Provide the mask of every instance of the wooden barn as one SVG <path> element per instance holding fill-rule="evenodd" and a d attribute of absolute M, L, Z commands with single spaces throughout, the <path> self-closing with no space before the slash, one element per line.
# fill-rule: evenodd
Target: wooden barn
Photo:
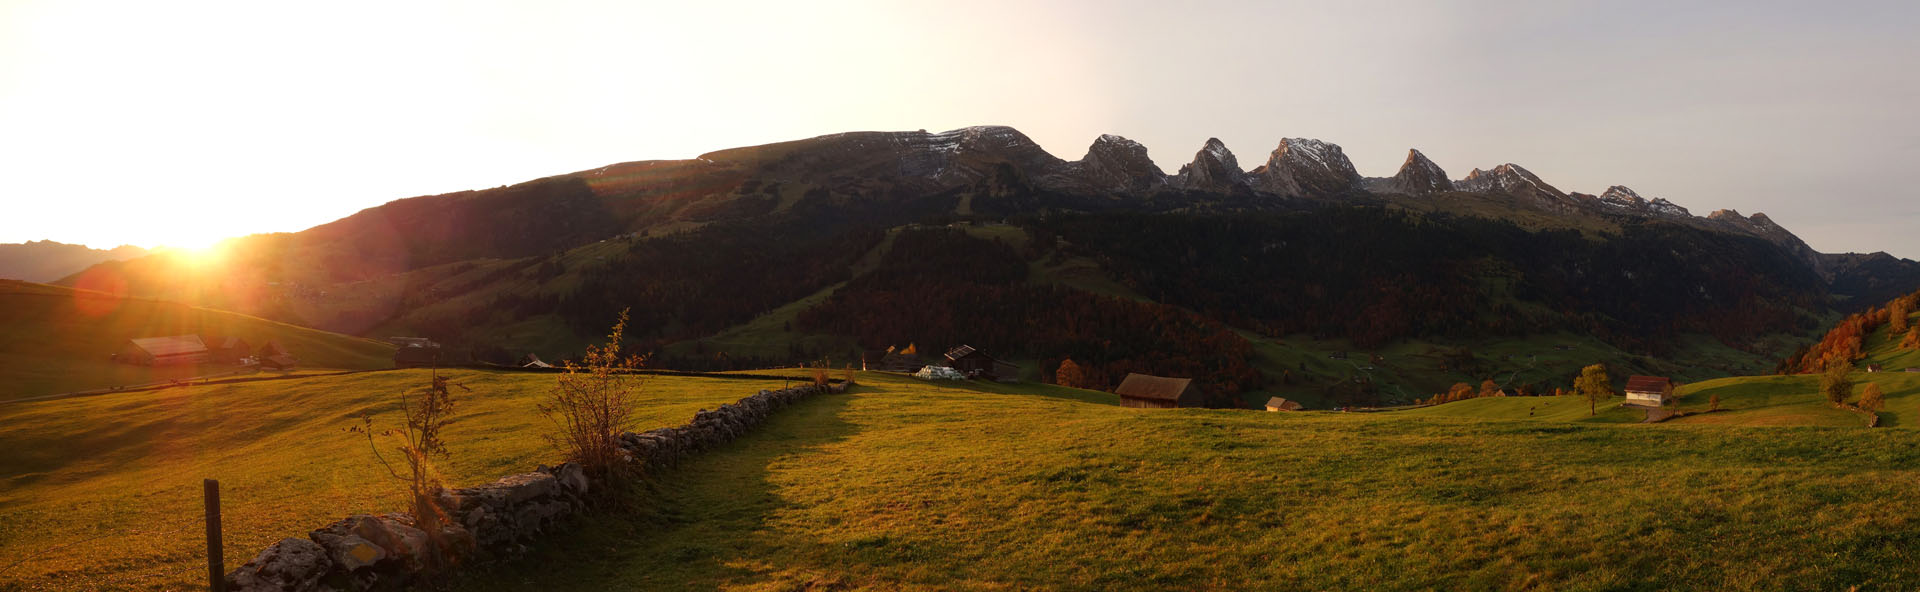
<path fill-rule="evenodd" d="M 1626 386 L 1626 404 L 1653 406 L 1661 406 L 1671 394 L 1672 386 L 1667 377 L 1635 376 L 1630 377 Z"/>
<path fill-rule="evenodd" d="M 290 370 L 298 365 L 298 360 L 277 340 L 270 340 L 256 351 L 256 355 L 261 367 L 265 369 L 282 370 Z"/>
<path fill-rule="evenodd" d="M 116 361 L 127 364 L 152 366 L 156 365 L 199 364 L 208 363 L 211 359 L 210 351 L 199 335 L 177 335 L 162 337 L 134 338 L 122 344 L 112 358 Z"/>
<path fill-rule="evenodd" d="M 1114 392 L 1120 396 L 1122 407 L 1145 408 L 1162 408 L 1201 407 L 1204 399 L 1198 389 L 1192 386 L 1191 379 L 1162 377 L 1135 373 L 1130 373 L 1123 380 L 1120 385 Z"/>
<path fill-rule="evenodd" d="M 1303 405 L 1297 402 L 1278 397 L 1272 397 L 1265 405 L 1265 409 L 1270 412 L 1291 411 L 1298 411 L 1304 409 Z"/>
<path fill-rule="evenodd" d="M 1014 382 L 1018 380 L 1019 369 L 1016 365 L 998 360 L 968 345 L 962 345 L 946 352 L 945 357 L 951 367 L 970 378 L 978 379 L 982 378 L 1002 382 Z"/>
<path fill-rule="evenodd" d="M 208 349 L 210 357 L 214 362 L 232 364 L 238 364 L 243 359 L 253 355 L 252 346 L 246 340 L 236 337 L 201 336 Z"/>

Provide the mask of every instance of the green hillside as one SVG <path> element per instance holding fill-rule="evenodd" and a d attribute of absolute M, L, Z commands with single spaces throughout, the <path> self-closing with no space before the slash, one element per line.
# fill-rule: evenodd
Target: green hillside
<path fill-rule="evenodd" d="M 1073 391 L 1012 386 L 933 385 L 895 377 L 861 375 L 863 386 L 850 396 L 816 398 L 780 414 L 762 430 L 661 476 L 643 508 L 584 521 L 576 535 L 542 545 L 529 558 L 457 585 L 475 590 L 1234 589 L 1713 589 L 1911 589 L 1920 583 L 1912 516 L 1920 510 L 1920 444 L 1907 429 L 1717 427 L 1444 417 L 1438 412 L 1396 414 L 1128 409 Z M 1522 404 L 1585 408 L 1584 401 L 1513 398 L 1452 404 L 1508 417 Z"/>
<path fill-rule="evenodd" d="M 0 355 L 8 361 L 0 373 L 0 400 L 152 382 L 234 372 L 233 366 L 221 365 L 144 367 L 116 363 L 109 359 L 127 339 L 185 334 L 229 336 L 245 339 L 256 347 L 277 339 L 307 368 L 368 369 L 392 367 L 392 347 L 383 343 L 260 319 L 233 313 L 153 300 L 118 297 L 103 293 L 15 281 L 0 281 Z"/>
<path fill-rule="evenodd" d="M 378 430 L 401 425 L 397 395 L 427 383 L 427 370 L 399 370 L 290 380 L 175 388 L 0 405 L 0 495 L 0 591 L 11 581 L 47 590 L 113 589 L 176 590 L 204 586 L 200 479 L 221 480 L 227 562 L 234 568 L 273 541 L 305 532 L 352 513 L 397 511 L 404 508 L 404 486 L 383 473 L 361 435 L 345 432 L 361 413 L 371 414 Z M 472 485 L 556 461 L 560 455 L 542 438 L 553 426 L 534 409 L 554 382 L 554 375 L 455 371 L 450 376 L 473 391 L 455 390 L 455 418 L 446 435 L 452 458 L 436 467 L 455 486 Z M 636 417 L 640 429 L 683 424 L 699 409 L 715 407 L 765 388 L 782 388 L 779 381 L 649 377 Z"/>

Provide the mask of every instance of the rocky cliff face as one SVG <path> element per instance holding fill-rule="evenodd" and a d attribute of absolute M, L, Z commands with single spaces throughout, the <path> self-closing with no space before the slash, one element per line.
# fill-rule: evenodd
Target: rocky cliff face
<path fill-rule="evenodd" d="M 1285 138 L 1271 154 L 1266 164 L 1250 172 L 1255 188 L 1284 197 L 1326 196 L 1344 193 L 1356 187 L 1360 180 L 1360 176 L 1339 145 L 1313 139 Z"/>
<path fill-rule="evenodd" d="M 1183 166 L 1176 175 L 1177 180 L 1174 184 L 1179 188 L 1191 191 L 1203 191 L 1227 193 L 1239 189 L 1244 190 L 1248 185 L 1246 173 L 1240 168 L 1236 158 L 1218 138 L 1210 138 L 1189 164 Z"/>
<path fill-rule="evenodd" d="M 1095 140 L 1081 160 L 1069 164 L 1062 173 L 1047 178 L 1048 184 L 1065 189 L 1077 189 L 1096 192 L 1129 193 L 1147 193 L 1163 188 L 1169 183 L 1167 177 L 1149 157 L 1147 148 L 1139 143 L 1117 135 L 1103 135 Z"/>
<path fill-rule="evenodd" d="M 1406 158 L 1396 175 L 1390 178 L 1383 188 L 1387 191 L 1409 195 L 1422 195 L 1455 190 L 1454 184 L 1447 175 L 1444 170 L 1416 149 L 1410 149 Z"/>
<path fill-rule="evenodd" d="M 1506 163 L 1489 170 L 1475 169 L 1462 180 L 1454 184 L 1457 190 L 1479 192 L 1500 192 L 1530 199 L 1542 204 L 1561 205 L 1573 203 L 1567 195 L 1519 165 Z"/>

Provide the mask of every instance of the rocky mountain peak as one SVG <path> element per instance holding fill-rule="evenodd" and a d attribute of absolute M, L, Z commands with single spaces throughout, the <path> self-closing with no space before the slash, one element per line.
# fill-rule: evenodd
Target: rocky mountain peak
<path fill-rule="evenodd" d="M 1416 149 L 1410 149 L 1407 158 L 1395 176 L 1391 178 L 1387 187 L 1389 191 L 1410 195 L 1420 195 L 1453 190 L 1454 184 L 1440 167 Z"/>
<path fill-rule="evenodd" d="M 1089 148 L 1085 157 L 1075 164 L 1073 176 L 1088 188 L 1101 191 L 1135 191 L 1151 189 L 1167 183 L 1166 175 L 1149 159 L 1147 148 L 1142 144 L 1117 135 L 1106 134 L 1098 137 Z"/>
<path fill-rule="evenodd" d="M 1600 203 L 1613 207 L 1639 211 L 1647 210 L 1648 201 L 1626 186 L 1615 185 L 1610 187 L 1599 196 Z"/>
<path fill-rule="evenodd" d="M 1177 175 L 1180 180 L 1180 186 L 1190 190 L 1202 190 L 1225 191 L 1237 186 L 1244 186 L 1246 174 L 1240 167 L 1233 153 L 1218 138 L 1209 138 L 1201 150 L 1197 152 L 1192 162 L 1182 167 Z"/>
<path fill-rule="evenodd" d="M 1265 164 L 1250 173 L 1258 182 L 1261 189 L 1282 196 L 1327 195 L 1341 193 L 1355 186 L 1361 178 L 1339 145 L 1315 139 L 1287 138 L 1282 140 Z"/>
<path fill-rule="evenodd" d="M 1465 179 L 1455 183 L 1455 187 L 1461 190 L 1478 192 L 1497 191 L 1550 203 L 1566 202 L 1568 199 L 1566 194 L 1546 183 L 1537 176 L 1520 166 L 1512 163 L 1506 163 L 1489 170 L 1474 169 Z"/>

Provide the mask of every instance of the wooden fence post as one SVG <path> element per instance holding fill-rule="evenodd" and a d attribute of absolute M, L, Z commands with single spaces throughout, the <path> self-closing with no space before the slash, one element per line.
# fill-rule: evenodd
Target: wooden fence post
<path fill-rule="evenodd" d="M 205 509 L 206 531 L 209 589 L 213 592 L 224 592 L 224 564 L 221 534 L 220 497 L 218 480 L 207 479 L 203 482 Z"/>

